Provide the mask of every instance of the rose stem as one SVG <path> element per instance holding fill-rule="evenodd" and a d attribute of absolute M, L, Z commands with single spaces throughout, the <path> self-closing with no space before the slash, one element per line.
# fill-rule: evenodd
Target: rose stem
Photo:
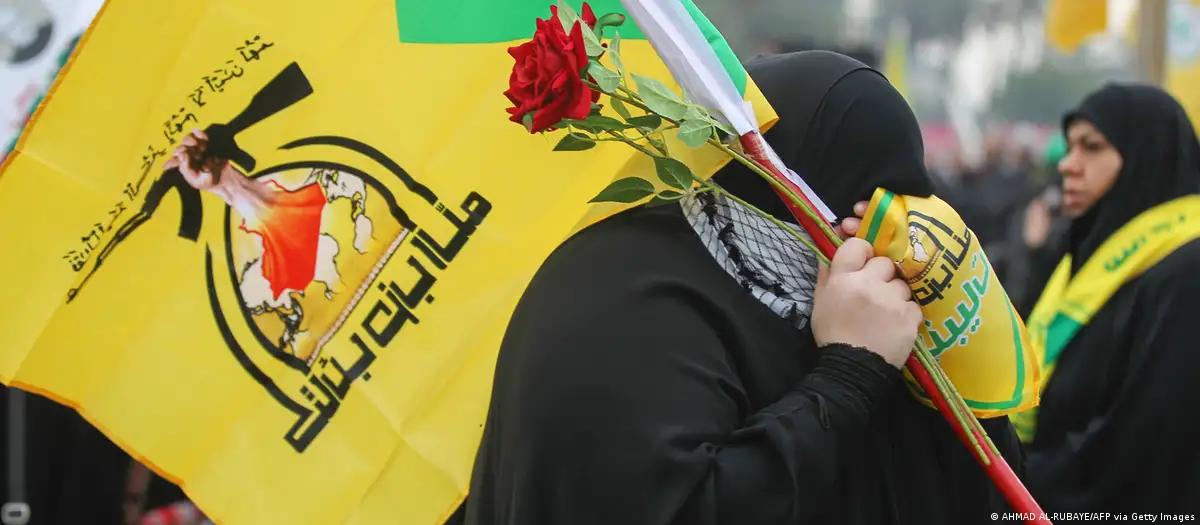
<path fill-rule="evenodd" d="M 955 389 L 946 391 L 931 374 L 931 370 L 941 378 L 945 378 L 944 373 L 935 362 L 923 363 L 919 355 L 910 355 L 907 366 L 935 405 L 969 448 L 984 454 L 978 458 L 987 473 L 1013 507 L 1020 512 L 1029 512 L 1031 516 L 1041 516 L 1041 510 L 1006 462 L 998 453 L 991 457 L 987 454 L 995 448 L 973 414 L 968 409 L 963 413 L 965 403 Z M 807 202 L 796 199 L 792 202 L 800 206 L 792 206 L 793 212 L 798 208 L 811 219 L 816 215 Z M 819 220 L 817 229 L 829 236 L 832 232 L 824 220 Z M 979 436 L 984 436 L 990 446 L 985 450 L 979 450 L 978 443 Z M 794 200 L 797 195 L 787 190 L 784 194 Z M 840 245 L 840 239 L 833 235 L 830 242 Z M 753 166 L 754 171 L 762 176 L 764 171 Z M 1046 522 L 1035 518 L 1032 522 L 1041 523 Z M 810 235 L 817 237 L 816 233 L 810 230 Z M 955 399 L 955 403 L 951 404 L 948 399 Z M 782 177 L 781 173 L 771 175 Z M 732 148 L 722 148 L 733 152 Z M 965 419 L 965 426 L 960 418 Z"/>
<path fill-rule="evenodd" d="M 711 182 L 691 174 L 693 180 L 708 190 L 730 199 L 747 208 L 785 230 L 811 250 L 827 265 L 829 261 L 824 257 L 811 241 L 786 223 L 780 220 Z M 626 143 L 651 158 L 660 157 L 651 151 L 622 134 L 606 129 L 607 133 Z"/>
<path fill-rule="evenodd" d="M 906 365 L 935 405 L 968 446 L 980 454 L 979 459 L 987 472 L 1016 510 L 1034 512 L 1033 516 L 1041 516 L 1041 509 L 1020 482 L 994 445 L 941 368 L 918 340 Z M 776 190 L 788 199 L 789 208 L 795 217 L 821 247 L 815 251 L 826 262 L 841 241 L 824 219 L 818 218 L 807 198 L 792 191 L 791 184 L 783 184 L 786 178 L 770 169 L 763 169 L 755 159 L 746 157 L 716 140 L 710 139 L 711 143 L 731 155 L 774 186 Z M 620 84 L 617 88 L 630 96 L 624 97 L 611 93 L 607 94 L 641 109 L 649 114 L 657 114 L 639 101 L 637 95 Z M 987 451 L 982 450 L 978 440 L 981 436 L 989 446 Z M 1050 523 L 1044 519 L 1030 518 L 1031 523 Z M 603 93 L 598 86 L 584 81 L 589 87 Z M 988 452 L 993 452 L 998 462 L 990 461 Z M 677 121 L 658 115 L 665 120 L 677 125 Z M 824 235 L 824 239 L 813 231 L 813 227 Z M 765 217 L 772 217 L 750 206 Z M 797 210 L 806 216 L 804 220 L 797 214 Z M 631 142 L 641 151 L 649 151 Z"/>

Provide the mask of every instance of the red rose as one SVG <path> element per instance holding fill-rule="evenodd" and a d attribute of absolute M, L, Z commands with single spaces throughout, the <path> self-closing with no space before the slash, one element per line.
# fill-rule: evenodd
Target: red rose
<path fill-rule="evenodd" d="M 598 20 L 588 3 L 582 3 L 582 10 L 580 15 L 583 22 L 593 29 L 594 29 L 598 21 Z M 557 17 L 557 6 L 551 6 L 552 13 Z"/>
<path fill-rule="evenodd" d="M 569 36 L 557 19 L 557 6 L 551 6 L 552 17 L 548 20 L 538 19 L 532 41 L 509 49 L 509 53 L 516 61 L 510 77 L 510 87 L 504 94 L 514 106 L 507 110 L 513 122 L 521 123 L 526 115 L 532 113 L 531 133 L 551 130 L 564 119 L 586 119 L 591 110 L 591 104 L 599 99 L 600 93 L 592 90 L 583 83 L 582 76 L 588 65 L 588 57 L 580 23 L 575 23 Z M 589 5 L 583 4 L 581 19 L 590 26 L 594 26 L 597 20 Z"/>

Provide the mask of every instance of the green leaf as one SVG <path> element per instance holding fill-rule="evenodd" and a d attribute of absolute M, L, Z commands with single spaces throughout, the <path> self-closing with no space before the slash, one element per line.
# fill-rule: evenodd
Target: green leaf
<path fill-rule="evenodd" d="M 639 128 L 650 130 L 656 130 L 662 123 L 662 119 L 657 115 L 649 114 L 641 116 L 626 119 L 629 124 Z"/>
<path fill-rule="evenodd" d="M 619 32 L 615 32 L 613 38 L 609 41 L 608 53 L 611 60 L 619 75 L 623 76 L 625 71 L 623 65 L 620 48 L 621 41 Z"/>
<path fill-rule="evenodd" d="M 616 131 L 625 129 L 629 126 L 616 119 L 601 115 L 592 115 L 583 120 L 565 120 L 564 122 L 579 129 L 593 133 L 600 133 L 606 131 Z"/>
<path fill-rule="evenodd" d="M 584 28 L 582 32 L 586 50 L 588 56 L 593 58 L 598 57 L 604 54 L 605 50 L 600 41 L 600 40 L 593 31 Z"/>
<path fill-rule="evenodd" d="M 614 97 L 610 97 L 610 105 L 617 113 L 619 115 L 628 122 L 632 118 L 631 114 L 628 109 L 622 101 Z"/>
<path fill-rule="evenodd" d="M 532 127 L 534 112 L 530 112 L 525 114 L 522 118 L 522 123 L 529 133 L 533 133 Z"/>
<path fill-rule="evenodd" d="M 629 177 L 613 182 L 590 201 L 594 203 L 603 202 L 634 203 L 654 193 L 654 186 L 650 182 L 638 177 Z"/>
<path fill-rule="evenodd" d="M 730 135 L 736 135 L 733 129 L 718 119 L 709 114 L 702 106 L 693 105 L 689 107 L 685 120 L 699 119 L 703 119 L 713 126 Z"/>
<path fill-rule="evenodd" d="M 557 3 L 557 16 L 565 32 L 569 34 L 576 22 L 582 23 L 582 20 L 579 14 L 563 0 L 559 0 Z"/>
<path fill-rule="evenodd" d="M 598 18 L 595 28 L 595 31 L 598 36 L 603 36 L 603 30 L 608 27 L 617 27 L 622 25 L 626 20 L 625 14 L 617 13 L 609 13 Z"/>
<path fill-rule="evenodd" d="M 587 72 L 604 93 L 610 93 L 615 92 L 620 84 L 621 79 L 619 74 L 605 67 L 596 60 L 591 60 L 588 65 Z"/>
<path fill-rule="evenodd" d="M 563 137 L 553 149 L 555 151 L 581 151 L 593 148 L 596 144 L 592 138 L 584 134 L 572 132 Z"/>
<path fill-rule="evenodd" d="M 667 157 L 654 157 L 656 172 L 661 181 L 674 188 L 681 190 L 687 190 L 692 186 L 693 180 L 692 172 L 685 164 L 673 158 Z"/>
<path fill-rule="evenodd" d="M 737 134 L 732 127 L 718 119 L 714 118 L 710 120 L 714 126 L 719 130 L 731 136 L 737 136 Z"/>
<path fill-rule="evenodd" d="M 715 129 L 712 123 L 707 119 L 693 119 L 685 121 L 680 125 L 677 136 L 679 141 L 692 148 L 698 148 L 705 144 L 712 135 Z"/>
<path fill-rule="evenodd" d="M 587 53 L 589 57 L 597 57 L 604 53 L 604 49 L 596 33 L 586 26 L 578 13 L 563 0 L 559 0 L 557 4 L 558 18 L 565 31 L 569 36 L 576 22 L 581 25 L 581 30 Z"/>
<path fill-rule="evenodd" d="M 688 110 L 688 106 L 669 88 L 661 82 L 655 79 L 634 74 L 632 76 L 637 86 L 639 95 L 647 106 L 654 112 L 668 119 L 677 121 L 683 119 Z"/>

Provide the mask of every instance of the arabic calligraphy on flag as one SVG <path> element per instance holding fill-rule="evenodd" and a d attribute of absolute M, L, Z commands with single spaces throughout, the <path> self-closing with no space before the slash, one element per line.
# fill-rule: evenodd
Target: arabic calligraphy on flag
<path fill-rule="evenodd" d="M 505 120 L 506 48 L 533 34 L 535 17 L 549 11 L 550 1 L 440 3 L 302 0 L 199 0 L 185 6 L 148 0 L 108 2 L 0 172 L 0 274 L 9 300 L 0 302 L 0 380 L 73 406 L 111 439 L 182 488 L 213 520 L 223 523 L 395 523 L 440 525 L 463 499 L 487 408 L 496 352 L 515 303 L 545 256 L 576 230 L 630 206 L 587 202 L 615 179 L 653 171 L 653 164 L 626 148 L 601 148 L 564 156 Z M 710 43 L 763 126 L 776 118 L 718 33 L 704 20 Z M 653 50 L 631 26 L 622 43 L 625 68 L 651 77 L 671 78 Z M 720 151 L 693 150 L 671 142 L 696 175 L 709 176 L 728 160 Z M 621 11 L 618 0 L 601 0 L 606 11 Z M 53 207 L 30 195 L 53 195 Z"/>
<path fill-rule="evenodd" d="M 994 417 L 1022 411 L 1038 404 L 1040 365 L 1029 344 L 1026 329 L 1000 284 L 976 237 L 951 207 L 936 197 L 924 198 L 897 195 L 879 188 L 870 202 L 858 235 L 872 243 L 877 253 L 886 255 L 898 264 L 926 318 L 919 334 L 925 345 L 950 377 L 969 408 L 979 417 Z M 923 400 L 929 401 L 906 369 L 905 376 L 911 389 Z"/>

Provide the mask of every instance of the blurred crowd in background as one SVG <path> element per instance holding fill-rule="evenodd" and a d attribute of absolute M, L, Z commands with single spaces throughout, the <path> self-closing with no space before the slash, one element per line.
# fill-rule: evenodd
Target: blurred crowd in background
<path fill-rule="evenodd" d="M 1138 0 L 1109 0 L 1106 16 L 1109 30 L 1068 51 L 1048 41 L 1044 0 L 695 0 L 743 59 L 807 49 L 828 49 L 848 54 L 884 72 L 906 97 L 922 124 L 928 167 L 940 184 L 939 195 L 956 208 L 981 241 L 1018 309 L 1027 316 L 1046 277 L 1033 275 L 1055 264 L 1043 248 L 1066 223 L 1056 214 L 1059 200 L 1057 163 L 1064 150 L 1060 131 L 1063 112 L 1106 81 L 1138 79 Z M 0 0 L 0 158 L 7 152 L 103 0 Z M 1196 78 L 1200 65 L 1200 6 L 1181 0 L 1170 2 L 1170 17 L 1166 31 L 1168 67 L 1192 73 L 1171 78 Z M 69 410 L 57 406 L 64 413 L 38 420 L 9 420 L 5 425 L 56 425 L 61 427 L 62 443 L 27 443 L 30 449 L 57 446 L 80 440 L 99 451 L 105 439 Z M 138 494 L 132 502 L 146 506 L 143 475 L 134 467 L 129 484 L 98 490 L 127 500 L 126 487 Z M 1194 104 L 1200 85 L 1172 79 L 1166 87 L 1187 104 Z M 112 446 L 108 458 L 75 458 L 82 463 L 107 462 L 124 466 L 130 461 Z M 165 489 L 150 506 L 169 504 L 182 493 Z M 180 512 L 175 523 L 203 519 L 194 509 Z M 124 521 L 161 519 L 139 510 Z M 70 498 L 69 492 L 87 488 L 62 486 L 63 498 Z M 1198 108 L 1189 107 L 1195 120 Z"/>
<path fill-rule="evenodd" d="M 1087 20 L 1076 20 L 1078 27 L 1054 27 L 1064 21 L 1048 20 L 1049 3 L 1042 0 L 696 0 L 743 58 L 812 49 L 828 49 L 850 55 L 882 71 L 905 96 L 922 125 L 927 166 L 940 185 L 939 196 L 954 206 L 981 242 L 1018 310 L 1027 317 L 1057 259 L 1045 248 L 1068 224 L 1058 213 L 1060 177 L 1056 165 L 1066 151 L 1060 128 L 1063 113 L 1106 82 L 1145 80 L 1145 49 L 1139 49 L 1140 13 L 1155 2 L 1135 0 L 1095 0 L 1091 16 L 1101 16 L 1108 30 L 1081 39 Z M 1163 32 L 1166 88 L 1185 104 L 1195 122 L 1200 112 L 1200 6 L 1181 0 L 1165 2 L 1167 23 Z"/>

